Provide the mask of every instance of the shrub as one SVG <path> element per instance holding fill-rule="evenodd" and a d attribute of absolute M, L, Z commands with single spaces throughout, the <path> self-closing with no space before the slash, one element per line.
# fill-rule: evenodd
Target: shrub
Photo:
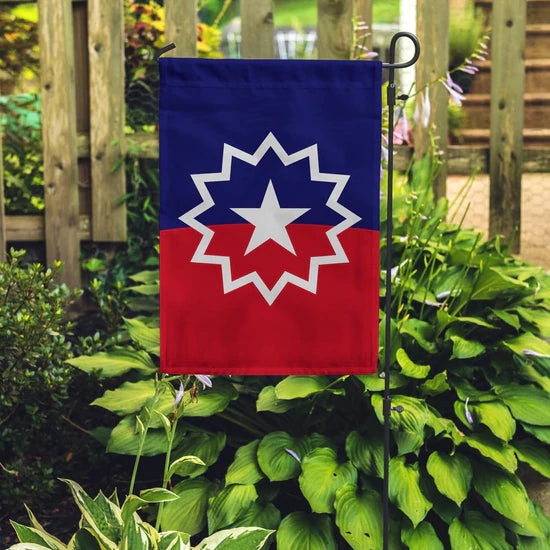
<path fill-rule="evenodd" d="M 550 278 L 542 271 L 510 256 L 498 237 L 483 243 L 480 234 L 446 221 L 449 207 L 444 199 L 434 205 L 431 186 L 435 168 L 429 156 L 413 166 L 407 182 L 396 190 L 394 213 L 394 249 L 391 356 L 393 404 L 403 406 L 403 413 L 391 412 L 392 459 L 390 463 L 391 549 L 400 547 L 462 550 L 467 546 L 501 549 L 547 547 L 550 535 L 550 519 L 529 498 L 517 472 L 519 461 L 550 478 L 550 408 L 550 345 L 542 337 L 550 337 Z M 382 394 L 384 381 L 376 374 L 360 376 L 291 376 L 284 378 L 250 377 L 214 378 L 213 387 L 195 403 L 187 391 L 186 422 L 177 428 L 173 458 L 196 454 L 206 465 L 190 465 L 176 473 L 183 479 L 172 487 L 179 498 L 165 505 L 160 521 L 163 528 L 199 534 L 207 524 L 209 532 L 248 524 L 277 530 L 278 549 L 381 548 L 382 434 Z M 167 396 L 153 402 L 159 342 L 158 317 L 145 316 L 125 320 L 129 343 L 92 357 L 79 357 L 69 362 L 86 371 L 97 369 L 102 377 L 126 375 L 125 382 L 93 403 L 122 417 L 110 432 L 107 451 L 124 454 L 138 453 L 140 417 L 150 408 L 167 415 L 173 398 Z M 159 455 L 167 450 L 159 414 L 141 447 L 144 455 Z M 159 274 L 139 274 L 137 278 L 151 295 Z M 387 246 L 382 230 L 382 257 Z"/>

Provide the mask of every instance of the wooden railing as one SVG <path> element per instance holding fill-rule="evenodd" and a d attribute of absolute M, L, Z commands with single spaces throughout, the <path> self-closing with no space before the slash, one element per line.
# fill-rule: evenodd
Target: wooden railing
<path fill-rule="evenodd" d="M 74 288 L 80 284 L 79 241 L 117 242 L 126 240 L 126 213 L 123 205 L 117 205 L 117 199 L 125 193 L 125 177 L 123 165 L 113 171 L 112 167 L 129 149 L 129 141 L 140 143 L 139 157 L 157 158 L 158 154 L 157 136 L 151 134 L 124 136 L 124 87 L 123 0 L 38 0 L 40 37 L 42 110 L 44 150 L 45 212 L 42 216 L 4 216 L 4 209 L 0 207 L 0 255 L 4 254 L 7 241 L 45 240 L 48 263 L 57 258 L 65 262 L 64 280 Z M 519 229 L 521 172 L 550 172 L 550 159 L 545 150 L 522 150 L 523 72 L 522 48 L 524 43 L 526 0 L 494 0 L 493 21 L 491 111 L 491 148 L 448 147 L 444 137 L 439 141 L 448 163 L 435 187 L 437 195 L 445 194 L 445 173 L 470 173 L 476 169 L 491 173 L 490 232 L 510 235 Z M 373 0 L 318 0 L 318 57 L 325 59 L 345 59 L 350 57 L 353 9 L 371 27 Z M 447 71 L 448 29 L 448 0 L 417 0 L 417 28 L 423 51 L 417 67 L 417 80 L 420 87 Z M 273 0 L 240 0 L 242 31 L 242 57 L 271 58 L 275 54 Z M 165 43 L 176 42 L 177 48 L 171 55 L 196 56 L 196 0 L 165 0 L 166 18 Z M 430 127 L 443 137 L 447 132 L 447 94 L 441 84 L 436 84 L 430 93 L 431 103 Z M 430 129 L 417 125 L 415 136 L 416 155 L 422 155 L 427 149 Z M 413 153 L 409 147 L 397 147 L 396 168 L 405 169 Z"/>

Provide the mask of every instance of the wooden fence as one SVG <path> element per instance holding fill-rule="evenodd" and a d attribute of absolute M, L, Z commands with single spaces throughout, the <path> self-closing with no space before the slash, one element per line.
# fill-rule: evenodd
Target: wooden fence
<path fill-rule="evenodd" d="M 114 242 L 126 240 L 126 211 L 117 201 L 125 192 L 125 174 L 122 166 L 112 172 L 115 162 L 127 153 L 129 139 L 140 144 L 140 157 L 158 158 L 158 138 L 151 134 L 124 136 L 124 71 L 123 0 L 38 0 L 41 62 L 41 80 L 44 153 L 45 216 L 6 216 L 0 207 L 0 255 L 4 254 L 7 241 L 45 241 L 48 263 L 58 258 L 65 262 L 64 281 L 75 288 L 80 284 L 79 241 Z M 526 0 L 493 0 L 493 26 L 491 108 L 491 148 L 448 147 L 443 138 L 440 145 L 448 160 L 446 170 L 436 185 L 437 195 L 445 194 L 445 173 L 470 173 L 476 169 L 491 173 L 490 232 L 511 235 L 519 229 L 521 172 L 550 172 L 550 157 L 545 150 L 522 149 L 523 111 L 523 85 Z M 423 50 L 417 68 L 417 81 L 420 86 L 447 72 L 449 0 L 417 0 L 417 31 Z M 349 59 L 352 38 L 352 12 L 372 26 L 372 0 L 318 0 L 318 52 L 321 59 Z M 275 50 L 273 0 L 240 0 L 242 27 L 242 57 L 272 58 Z M 166 43 L 175 42 L 178 48 L 168 55 L 196 56 L 196 0 L 165 0 L 166 18 Z M 430 121 L 442 136 L 446 135 L 448 98 L 443 86 L 438 84 L 432 91 Z M 429 139 L 428 130 L 419 126 L 415 135 L 416 157 L 426 151 Z M 404 169 L 414 153 L 409 147 L 399 147 L 395 167 Z M 17 3 L 24 0 L 0 0 L 0 3 Z"/>

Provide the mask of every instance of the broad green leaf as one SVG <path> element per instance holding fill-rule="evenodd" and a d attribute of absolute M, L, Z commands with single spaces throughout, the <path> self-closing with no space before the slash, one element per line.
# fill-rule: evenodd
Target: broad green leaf
<path fill-rule="evenodd" d="M 374 392 L 382 392 L 385 388 L 385 379 L 377 373 L 369 375 L 354 375 L 364 386 L 366 390 Z M 392 372 L 390 378 L 390 389 L 400 388 L 407 385 L 409 382 L 408 378 L 401 374 L 396 372 Z"/>
<path fill-rule="evenodd" d="M 150 488 L 152 489 L 147 489 L 140 492 L 140 498 L 150 503 L 154 503 L 169 502 L 176 500 L 179 498 L 177 494 L 167 489 L 161 488 Z"/>
<path fill-rule="evenodd" d="M 67 548 L 64 546 L 62 547 L 50 545 L 43 535 L 37 529 L 20 524 L 10 519 L 10 522 L 17 535 L 18 538 L 21 543 L 30 543 L 34 544 L 41 545 L 51 550 L 58 550 L 61 548 Z"/>
<path fill-rule="evenodd" d="M 145 529 L 143 524 L 134 516 L 127 518 L 125 524 L 123 537 L 119 547 L 122 550 L 149 550 L 150 546 L 150 540 L 148 531 Z"/>
<path fill-rule="evenodd" d="M 550 312 L 545 309 L 530 309 L 519 307 L 515 309 L 520 315 L 524 319 L 528 322 L 536 326 L 540 333 L 544 338 L 550 338 Z"/>
<path fill-rule="evenodd" d="M 530 537 L 524 537 L 520 536 L 518 541 L 517 550 L 548 550 L 550 541 L 547 537 L 536 538 Z"/>
<path fill-rule="evenodd" d="M 407 334 L 413 338 L 420 346 L 422 348 L 429 353 L 433 354 L 438 352 L 437 346 L 434 340 L 434 331 L 432 325 L 427 322 L 412 318 L 405 321 L 401 326 L 400 332 L 403 334 Z"/>
<path fill-rule="evenodd" d="M 159 269 L 155 270 L 145 270 L 128 276 L 131 280 L 145 284 L 151 284 L 156 283 L 160 280 Z"/>
<path fill-rule="evenodd" d="M 179 483 L 173 487 L 173 492 L 179 496 L 178 500 L 170 502 L 164 505 L 161 520 L 162 531 L 168 531 L 172 530 L 187 533 L 192 536 L 202 531 L 206 523 L 206 513 L 209 499 L 216 494 L 216 485 L 210 481 L 204 478 L 199 478 L 195 479 L 187 479 Z"/>
<path fill-rule="evenodd" d="M 123 522 L 126 523 L 134 514 L 138 510 L 149 505 L 147 501 L 134 494 L 129 494 L 125 500 L 122 506 L 121 514 Z"/>
<path fill-rule="evenodd" d="M 52 550 L 49 547 L 34 543 L 18 543 L 11 546 L 10 546 L 8 550 Z"/>
<path fill-rule="evenodd" d="M 337 544 L 333 533 L 331 517 L 326 515 L 309 514 L 305 512 L 293 512 L 283 519 L 277 532 L 276 539 L 276 544 L 277 550 L 337 550 Z"/>
<path fill-rule="evenodd" d="M 437 374 L 432 378 L 427 380 L 422 384 L 419 387 L 422 395 L 427 396 L 436 396 L 447 391 L 451 389 L 447 381 L 447 371 L 444 371 Z"/>
<path fill-rule="evenodd" d="M 341 535 L 353 550 L 368 550 L 382 548 L 383 530 L 381 513 L 382 505 L 379 493 L 373 490 L 366 490 L 359 493 L 355 484 L 345 484 L 337 491 L 334 505 L 336 512 L 335 522 L 339 529 Z"/>
<path fill-rule="evenodd" d="M 550 344 L 544 340 L 531 333 L 525 333 L 517 337 L 504 341 L 503 344 L 518 355 L 525 357 L 525 351 L 532 352 L 548 357 L 550 357 Z"/>
<path fill-rule="evenodd" d="M 257 459 L 257 453 L 260 441 L 255 440 L 239 448 L 236 452 L 234 461 L 229 467 L 227 471 L 225 481 L 227 485 L 235 484 L 252 485 L 264 478 L 264 475 L 260 469 Z"/>
<path fill-rule="evenodd" d="M 132 291 L 142 295 L 149 296 L 154 296 L 159 294 L 160 288 L 158 282 L 153 284 L 145 284 L 130 286 L 125 289 L 128 291 Z"/>
<path fill-rule="evenodd" d="M 132 340 L 145 349 L 147 352 L 152 353 L 158 356 L 160 355 L 160 329 L 148 327 L 145 323 L 136 318 L 132 319 L 125 318 L 124 322 Z"/>
<path fill-rule="evenodd" d="M 506 442 L 512 439 L 516 430 L 516 423 L 509 410 L 500 400 L 481 403 L 469 403 L 468 408 L 474 420 L 474 426 L 480 423 L 488 427 L 493 435 Z M 467 428 L 472 428 L 467 419 L 465 413 L 465 404 L 460 401 L 456 401 L 454 405 L 457 416 Z"/>
<path fill-rule="evenodd" d="M 485 346 L 478 341 L 474 340 L 468 340 L 456 334 L 454 335 L 450 335 L 450 338 L 453 343 L 453 349 L 451 359 L 464 359 L 476 357 L 482 354 L 485 350 Z"/>
<path fill-rule="evenodd" d="M 158 370 L 148 353 L 142 350 L 138 350 L 131 348 L 115 347 L 112 351 L 106 352 L 99 352 L 91 356 L 82 356 L 66 360 L 68 363 L 85 372 L 89 373 L 97 371 L 100 379 L 120 376 L 128 372 L 133 369 L 144 374 L 151 374 Z"/>
<path fill-rule="evenodd" d="M 238 520 L 251 506 L 257 500 L 258 496 L 255 485 L 232 485 L 225 488 L 210 500 L 207 512 L 209 534 L 213 533 L 229 526 Z"/>
<path fill-rule="evenodd" d="M 529 500 L 529 517 L 524 525 L 520 525 L 508 519 L 501 516 L 500 521 L 501 525 L 512 532 L 521 535 L 531 537 L 540 537 L 544 536 L 544 526 L 539 517 L 533 501 Z"/>
<path fill-rule="evenodd" d="M 411 521 L 415 528 L 424 519 L 433 505 L 426 499 L 421 490 L 419 484 L 420 475 L 418 463 L 407 465 L 405 462 L 405 457 L 395 457 L 390 460 L 389 475 L 389 495 L 391 502 L 399 508 Z"/>
<path fill-rule="evenodd" d="M 411 550 L 444 550 L 443 544 L 437 535 L 434 529 L 430 523 L 423 521 L 414 529 L 409 526 L 405 526 L 402 531 L 401 537 L 404 544 Z"/>
<path fill-rule="evenodd" d="M 490 309 L 490 311 L 505 323 L 517 330 L 521 328 L 519 317 L 515 314 L 508 311 L 495 309 Z"/>
<path fill-rule="evenodd" d="M 495 386 L 494 390 L 510 409 L 514 417 L 519 420 L 532 424 L 542 426 L 550 426 L 550 394 L 532 385 L 521 385 L 512 383 L 505 386 Z"/>
<path fill-rule="evenodd" d="M 299 485 L 302 493 L 310 505 L 313 512 L 318 513 L 331 513 L 334 508 L 334 502 L 336 491 L 346 483 L 355 483 L 357 479 L 357 471 L 350 461 L 342 463 L 338 462 L 336 453 L 333 449 L 325 448 L 317 448 L 307 455 L 302 462 L 302 472 L 299 478 Z"/>
<path fill-rule="evenodd" d="M 232 527 L 240 527 L 253 526 L 276 530 L 281 522 L 281 517 L 280 512 L 272 503 L 268 503 L 265 507 L 257 502 L 254 502 L 250 508 L 234 523 L 233 522 Z"/>
<path fill-rule="evenodd" d="M 383 462 L 384 454 L 382 438 L 378 435 L 361 435 L 358 431 L 353 431 L 347 436 L 345 446 L 347 455 L 354 466 L 365 473 L 376 477 L 383 478 Z"/>
<path fill-rule="evenodd" d="M 495 400 L 498 398 L 491 392 L 478 390 L 467 381 L 467 380 L 453 376 L 450 383 L 457 393 L 458 397 L 464 402 L 468 397 L 472 401 L 486 402 Z"/>
<path fill-rule="evenodd" d="M 207 466 L 206 465 L 203 460 L 196 456 L 189 455 L 185 455 L 173 461 L 169 468 L 168 476 L 171 477 L 176 474 L 185 477 L 189 465 Z"/>
<path fill-rule="evenodd" d="M 412 361 L 404 349 L 402 348 L 397 350 L 396 357 L 398 364 L 400 365 L 402 374 L 410 378 L 423 379 L 427 377 L 430 371 L 431 367 L 428 365 L 419 365 Z"/>
<path fill-rule="evenodd" d="M 427 463 L 427 471 L 434 480 L 436 487 L 441 493 L 460 506 L 466 498 L 469 491 L 472 479 L 472 468 L 469 460 L 465 455 L 455 452 L 452 456 L 442 452 L 435 451 L 430 454 Z"/>
<path fill-rule="evenodd" d="M 287 400 L 302 398 L 304 398 L 319 392 L 324 391 L 331 381 L 329 377 L 325 376 L 289 376 L 285 378 L 275 386 L 275 394 L 278 399 Z"/>
<path fill-rule="evenodd" d="M 172 532 L 159 533 L 158 550 L 191 550 L 191 547 L 189 543 L 190 538 L 188 534 L 179 532 L 172 531 Z"/>
<path fill-rule="evenodd" d="M 550 478 L 550 452 L 542 445 L 535 440 L 526 438 L 527 439 L 515 440 L 512 444 L 520 461 L 527 463 L 536 471 L 548 478 Z"/>
<path fill-rule="evenodd" d="M 506 541 L 504 529 L 499 524 L 489 521 L 486 516 L 476 511 L 469 511 L 465 513 L 462 521 L 457 518 L 453 521 L 449 529 L 449 533 L 451 545 L 451 550 L 464 550 L 468 549 L 477 550 L 510 550 L 510 547 Z"/>
<path fill-rule="evenodd" d="M 28 527 L 17 524 L 19 526 L 26 529 L 26 530 L 31 529 L 40 537 L 41 541 L 37 541 L 36 544 L 45 544 L 49 548 L 56 550 L 65 550 L 66 545 L 60 541 L 57 537 L 55 537 L 46 531 L 43 526 L 39 523 L 29 507 L 25 505 L 32 527 Z M 24 540 L 18 535 L 21 542 L 33 542 L 27 539 Z M 14 522 L 10 520 L 13 526 Z"/>
<path fill-rule="evenodd" d="M 70 541 L 68 545 L 68 550 L 101 550 L 101 547 L 95 536 L 91 532 L 91 531 L 85 528 L 80 528 L 73 536 Z"/>
<path fill-rule="evenodd" d="M 517 468 L 517 461 L 513 449 L 495 437 L 490 434 L 480 433 L 475 432 L 456 441 L 457 444 L 465 444 L 472 448 L 477 450 L 480 454 L 490 459 L 497 464 L 503 467 L 511 473 L 515 472 Z"/>
<path fill-rule="evenodd" d="M 153 379 L 134 382 L 125 382 L 120 386 L 114 390 L 107 390 L 102 397 L 95 399 L 91 404 L 104 408 L 121 416 L 127 415 L 141 410 L 148 400 L 154 396 L 155 392 L 155 385 Z"/>
<path fill-rule="evenodd" d="M 257 454 L 258 463 L 261 469 L 271 481 L 284 481 L 298 476 L 302 465 L 284 449 L 289 449 L 295 452 L 299 455 L 298 440 L 285 432 L 277 431 L 268 434 L 259 443 Z"/>
<path fill-rule="evenodd" d="M 550 395 L 550 377 L 545 374 L 541 374 L 532 364 L 528 363 L 522 363 L 518 370 L 519 375 L 527 382 L 532 382 L 536 384 Z"/>
<path fill-rule="evenodd" d="M 71 480 L 65 479 L 60 479 L 70 487 L 74 499 L 83 517 L 89 525 L 100 542 L 106 548 L 110 550 L 117 550 L 117 545 L 120 539 L 120 530 L 115 526 L 109 524 L 105 515 L 98 504 L 91 499 L 79 484 Z"/>
<path fill-rule="evenodd" d="M 518 477 L 514 475 L 497 468 L 489 466 L 479 461 L 474 468 L 474 485 L 475 489 L 496 511 L 520 525 L 524 525 L 528 519 L 529 513 L 529 500 L 525 489 Z"/>
<path fill-rule="evenodd" d="M 178 445 L 174 453 L 174 458 L 179 458 L 185 456 L 193 456 L 199 458 L 204 463 L 202 465 L 188 461 L 180 464 L 175 473 L 183 477 L 187 476 L 196 477 L 203 473 L 212 465 L 217 462 L 219 455 L 224 448 L 226 443 L 226 436 L 223 432 L 213 433 L 202 431 L 200 432 L 192 432 L 186 434 Z"/>
<path fill-rule="evenodd" d="M 215 378 L 213 381 L 213 387 L 200 392 L 197 401 L 185 405 L 183 414 L 187 417 L 207 417 L 216 414 L 225 410 L 230 402 L 238 398 L 238 392 L 230 382 L 221 378 Z"/>
<path fill-rule="evenodd" d="M 471 293 L 470 300 L 493 300 L 498 297 L 503 293 L 514 295 L 523 295 L 529 291 L 529 286 L 525 283 L 519 281 L 507 275 L 494 267 L 490 267 L 482 270 L 474 285 L 473 292 Z"/>
<path fill-rule="evenodd" d="M 257 412 L 262 412 L 267 411 L 279 414 L 286 412 L 291 409 L 296 405 L 296 401 L 292 400 L 282 400 L 277 398 L 274 386 L 266 386 L 261 390 L 256 403 L 256 408 Z"/>
<path fill-rule="evenodd" d="M 526 423 L 522 423 L 522 425 L 526 432 L 527 432 L 535 437 L 540 441 L 545 444 L 550 445 L 550 427 L 546 427 L 534 426 Z"/>
<path fill-rule="evenodd" d="M 273 531 L 256 527 L 239 527 L 220 531 L 203 540 L 196 548 L 196 550 L 260 550 L 267 547 L 273 535 Z"/>

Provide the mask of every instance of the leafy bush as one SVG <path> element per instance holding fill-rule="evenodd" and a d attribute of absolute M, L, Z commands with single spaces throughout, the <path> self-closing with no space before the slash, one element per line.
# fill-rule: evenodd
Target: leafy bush
<path fill-rule="evenodd" d="M 494 548 L 546 548 L 550 540 L 550 519 L 529 499 L 517 472 L 519 461 L 550 478 L 550 384 L 550 345 L 542 337 L 550 337 L 550 278 L 542 271 L 510 256 L 498 237 L 482 243 L 481 235 L 446 221 L 449 207 L 444 199 L 434 205 L 431 187 L 435 169 L 429 156 L 413 166 L 407 183 L 396 190 L 394 213 L 394 267 L 392 271 L 392 340 L 391 355 L 393 404 L 405 410 L 391 413 L 392 458 L 390 464 L 391 548 L 435 549 Z M 173 475 L 183 478 L 171 488 L 180 498 L 165 505 L 160 518 L 162 529 L 196 533 L 246 525 L 277 529 L 278 549 L 382 548 L 381 504 L 383 451 L 382 440 L 382 396 L 384 380 L 375 374 L 359 376 L 291 376 L 281 379 L 254 377 L 214 378 L 213 387 L 196 402 L 188 389 L 184 421 L 175 433 L 173 458 L 195 454 L 205 465 L 192 464 Z M 138 454 L 140 417 L 149 409 L 157 411 L 141 449 L 144 455 L 156 456 L 167 451 L 161 416 L 169 413 L 173 398 L 166 396 L 153 402 L 159 342 L 158 317 L 144 316 L 125 320 L 131 342 L 91 357 L 74 358 L 70 363 L 86 371 L 98 370 L 101 377 L 126 376 L 122 385 L 93 402 L 122 418 L 109 432 L 107 451 L 124 454 Z M 145 295 L 157 292 L 158 272 L 145 272 L 137 276 Z M 382 257 L 387 246 L 382 230 Z"/>
<path fill-rule="evenodd" d="M 59 417 L 62 405 L 66 398 L 71 373 L 64 361 L 71 356 L 71 345 L 66 337 L 73 326 L 65 321 L 66 309 L 79 292 L 72 292 L 64 285 L 55 285 L 55 278 L 61 267 L 60 262 L 47 269 L 39 264 L 33 264 L 24 269 L 20 264 L 24 251 L 11 250 L 9 261 L 0 265 L 0 452 L 3 470 L 0 474 L 0 496 L 10 497 L 9 501 L 13 502 L 15 497 L 37 493 L 47 494 L 53 483 L 51 457 L 47 455 L 44 444 L 49 436 L 54 437 L 54 427 Z M 51 448 L 57 460 L 56 446 L 52 443 Z M 48 426 L 47 435 L 42 432 Z"/>

